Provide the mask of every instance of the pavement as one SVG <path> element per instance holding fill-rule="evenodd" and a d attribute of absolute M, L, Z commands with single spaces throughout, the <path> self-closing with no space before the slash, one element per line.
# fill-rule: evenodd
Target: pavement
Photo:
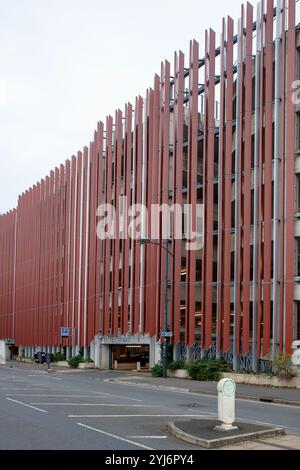
<path fill-rule="evenodd" d="M 217 396 L 217 384 L 213 382 L 207 382 L 195 381 L 187 379 L 160 378 L 156 378 L 144 373 L 133 373 L 125 375 L 124 377 L 112 378 L 112 380 L 125 382 L 129 385 L 144 387 L 173 388 L 186 392 L 206 395 Z M 293 406 L 300 406 L 300 389 L 279 388 L 273 387 L 266 387 L 251 385 L 237 384 L 236 398 L 265 402 L 287 404 Z"/>
<path fill-rule="evenodd" d="M 186 381 L 171 379 L 155 379 L 143 374 L 114 371 L 87 370 L 80 372 L 55 369 L 51 374 L 35 364 L 12 363 L 0 367 L 0 450 L 10 450 L 64 449 L 129 451 L 141 450 L 156 451 L 164 450 L 185 451 L 197 451 L 200 447 L 182 441 L 168 432 L 168 423 L 180 420 L 217 418 L 217 401 L 214 395 L 202 392 L 204 384 L 187 382 L 193 391 L 187 391 Z M 234 445 L 229 447 L 239 450 L 243 450 L 254 444 L 264 449 L 300 449 L 300 407 L 281 403 L 265 403 L 244 398 L 236 400 L 236 417 L 246 422 L 285 428 L 287 436 L 280 438 L 270 438 L 258 442 Z M 217 384 L 205 384 L 205 391 L 212 393 Z M 265 389 L 259 388 L 259 396 Z"/>

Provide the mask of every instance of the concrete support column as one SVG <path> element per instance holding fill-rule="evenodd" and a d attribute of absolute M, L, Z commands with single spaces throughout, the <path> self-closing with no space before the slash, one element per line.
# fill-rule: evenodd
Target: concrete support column
<path fill-rule="evenodd" d="M 95 367 L 102 370 L 109 370 L 111 366 L 110 347 L 110 346 L 105 344 L 101 344 L 101 340 L 96 337 L 94 343 L 94 348 L 93 346 L 94 353 L 94 357 L 91 356 L 93 359 L 95 363 Z"/>
<path fill-rule="evenodd" d="M 87 359 L 88 355 L 88 350 L 86 346 L 83 348 L 83 355 L 84 359 Z"/>
<path fill-rule="evenodd" d="M 161 348 L 161 344 L 158 342 L 157 342 L 155 337 L 154 337 L 150 339 L 149 354 L 149 367 L 151 368 L 156 364 L 162 360 Z"/>
<path fill-rule="evenodd" d="M 201 360 L 206 358 L 207 356 L 207 350 L 204 348 L 202 348 L 201 351 Z"/>
<path fill-rule="evenodd" d="M 0 364 L 2 365 L 6 364 L 7 358 L 7 350 L 5 341 L 0 341 Z"/>
<path fill-rule="evenodd" d="M 94 362 L 95 360 L 95 340 L 93 340 L 90 344 L 90 357 Z"/>
<path fill-rule="evenodd" d="M 178 361 L 182 359 L 180 349 L 180 345 L 178 344 L 176 345 L 174 345 L 173 350 L 173 361 Z"/>

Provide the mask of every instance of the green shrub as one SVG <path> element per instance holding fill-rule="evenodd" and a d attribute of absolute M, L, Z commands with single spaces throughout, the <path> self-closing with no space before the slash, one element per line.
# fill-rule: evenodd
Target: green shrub
<path fill-rule="evenodd" d="M 155 377 L 162 377 L 163 375 L 163 367 L 162 363 L 159 362 L 152 367 L 150 371 L 152 376 Z"/>
<path fill-rule="evenodd" d="M 204 359 L 206 360 L 192 361 L 187 363 L 186 367 L 192 380 L 205 381 L 219 381 L 221 377 L 221 372 L 231 371 L 231 367 L 223 360 L 212 360 Z"/>
<path fill-rule="evenodd" d="M 77 356 L 72 357 L 68 360 L 68 364 L 70 368 L 78 368 L 80 361 L 81 363 L 81 358 L 78 354 Z"/>
<path fill-rule="evenodd" d="M 82 357 L 80 357 L 80 362 L 83 363 L 94 363 L 94 362 L 91 358 L 87 358 L 85 359 Z"/>
<path fill-rule="evenodd" d="M 60 352 L 57 352 L 53 354 L 54 360 L 54 362 L 65 361 L 66 359 L 65 355 Z"/>
<path fill-rule="evenodd" d="M 274 373 L 284 378 L 292 378 L 296 376 L 297 375 L 294 369 L 291 356 L 286 354 L 279 354 L 273 363 L 273 369 Z"/>
<path fill-rule="evenodd" d="M 181 360 L 177 361 L 174 361 L 169 363 L 168 368 L 169 370 L 174 371 L 180 369 L 186 369 L 186 365 L 185 361 Z"/>

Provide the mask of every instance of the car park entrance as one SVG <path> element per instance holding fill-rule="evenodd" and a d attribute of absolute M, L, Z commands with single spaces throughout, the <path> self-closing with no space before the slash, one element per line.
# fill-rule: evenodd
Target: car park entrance
<path fill-rule="evenodd" d="M 112 353 L 112 369 L 131 370 L 136 370 L 140 368 L 142 370 L 149 370 L 149 345 L 114 345 L 111 347 Z"/>

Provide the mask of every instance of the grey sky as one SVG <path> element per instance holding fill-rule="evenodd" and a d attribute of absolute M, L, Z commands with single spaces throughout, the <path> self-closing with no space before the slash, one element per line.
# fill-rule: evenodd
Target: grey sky
<path fill-rule="evenodd" d="M 123 109 L 126 101 L 133 101 L 137 94 L 144 96 L 147 87 L 152 86 L 154 74 L 160 71 L 160 61 L 166 58 L 173 63 L 174 50 L 188 51 L 189 40 L 194 38 L 200 42 L 200 50 L 203 55 L 204 28 L 212 27 L 219 34 L 222 17 L 228 14 L 237 19 L 240 13 L 241 0 L 215 0 L 211 1 L 187 0 L 114 0 L 0 0 L 0 196 L 0 212 L 5 212 L 16 206 L 18 195 L 46 175 L 53 168 L 68 159 L 91 140 L 97 122 L 117 108 Z"/>

